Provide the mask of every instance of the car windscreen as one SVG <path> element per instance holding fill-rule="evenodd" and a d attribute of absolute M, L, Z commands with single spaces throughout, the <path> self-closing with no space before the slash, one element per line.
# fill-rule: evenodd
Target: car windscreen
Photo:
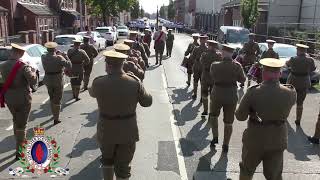
<path fill-rule="evenodd" d="M 59 45 L 69 45 L 73 44 L 73 40 L 75 40 L 75 38 L 73 37 L 57 37 L 59 38 L 55 38 L 55 42 Z"/>
<path fill-rule="evenodd" d="M 241 30 L 235 29 L 228 29 L 227 32 L 226 36 L 227 42 L 228 43 L 239 43 L 243 44 L 249 41 L 249 32 L 250 34 L 249 30 L 245 29 L 239 29 Z"/>
<path fill-rule="evenodd" d="M 107 33 L 111 31 L 108 29 L 96 29 L 97 32 L 102 33 Z"/>
<path fill-rule="evenodd" d="M 9 60 L 8 59 L 10 54 L 10 50 L 6 49 L 0 49 L 0 62 L 3 61 Z"/>
<path fill-rule="evenodd" d="M 126 29 L 128 28 L 124 26 L 120 26 L 116 29 Z"/>
<path fill-rule="evenodd" d="M 297 52 L 297 51 L 296 47 L 274 47 L 275 53 L 276 51 L 279 55 L 279 57 L 284 58 L 288 58 L 296 56 Z"/>

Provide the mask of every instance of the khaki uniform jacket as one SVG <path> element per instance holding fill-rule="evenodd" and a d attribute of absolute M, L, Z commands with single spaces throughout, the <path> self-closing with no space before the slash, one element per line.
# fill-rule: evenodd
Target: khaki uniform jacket
<path fill-rule="evenodd" d="M 139 79 L 135 76 L 131 74 L 124 74 L 111 74 L 95 78 L 89 91 L 91 96 L 97 99 L 98 107 L 100 114 L 106 114 L 109 116 L 123 116 L 135 113 L 138 102 L 142 107 L 147 107 L 151 106 L 152 102 L 152 97 L 145 89 L 143 85 Z M 97 127 L 97 135 L 99 143 L 116 144 L 129 144 L 135 142 L 139 140 L 139 136 L 136 116 L 130 118 L 124 119 L 108 119 L 104 118 L 100 115 Z"/>
<path fill-rule="evenodd" d="M 255 63 L 257 59 L 257 57 L 260 53 L 260 49 L 258 43 L 254 42 L 249 42 L 244 44 L 243 49 L 242 49 L 245 54 L 244 57 L 244 63 L 245 67 L 247 65 L 251 65 Z"/>
<path fill-rule="evenodd" d="M 236 104 L 238 100 L 237 91 L 237 82 L 244 83 L 246 78 L 243 70 L 241 64 L 235 61 L 234 61 L 230 58 L 225 58 L 221 61 L 215 62 L 212 63 L 210 71 L 210 74 L 214 84 L 211 95 L 218 101 L 223 104 L 229 105 Z"/>
<path fill-rule="evenodd" d="M 297 90 L 303 90 L 307 89 L 311 87 L 310 73 L 314 71 L 316 68 L 313 58 L 304 56 L 295 56 L 297 57 L 292 57 L 288 62 L 287 60 L 286 64 L 291 70 L 291 72 L 288 77 L 287 82 L 288 84 L 292 84 Z"/>
<path fill-rule="evenodd" d="M 201 84 L 202 83 L 204 83 L 209 85 L 213 85 L 213 81 L 211 76 L 210 73 L 211 64 L 214 62 L 223 60 L 222 59 L 222 57 L 220 53 L 214 52 L 208 50 L 208 51 L 203 53 L 200 60 L 202 68 Z"/>
<path fill-rule="evenodd" d="M 148 62 L 148 58 L 146 54 L 145 50 L 142 44 L 138 42 L 135 42 L 134 44 L 133 42 L 132 49 L 139 51 L 141 54 L 141 56 L 144 62 Z"/>
<path fill-rule="evenodd" d="M 80 49 L 72 49 L 68 50 L 67 54 L 69 58 L 72 63 L 72 74 L 74 75 L 81 74 L 79 75 L 83 74 L 84 70 L 84 66 L 89 64 L 90 63 L 90 59 L 86 52 L 84 50 Z"/>
<path fill-rule="evenodd" d="M 93 59 L 97 56 L 98 56 L 98 52 L 94 46 L 92 45 L 88 45 L 82 44 L 80 47 L 80 49 L 84 50 L 87 54 L 90 59 L 90 63 L 93 63 Z"/>
<path fill-rule="evenodd" d="M 200 60 L 202 53 L 206 52 L 208 48 L 207 47 L 206 45 L 200 46 L 202 45 L 195 47 L 190 57 L 189 58 L 193 65 L 193 71 L 196 72 L 201 72 L 202 69 Z"/>
<path fill-rule="evenodd" d="M 253 148 L 262 147 L 266 150 L 283 150 L 287 148 L 288 132 L 286 123 L 279 126 L 273 125 L 259 125 L 252 123 L 250 119 L 258 119 L 257 116 L 262 122 L 271 121 L 286 121 L 288 117 L 292 107 L 296 101 L 296 93 L 295 89 L 291 86 L 286 87 L 286 86 L 280 84 L 279 81 L 266 81 L 268 82 L 263 82 L 259 85 L 253 86 L 248 89 L 246 93 L 243 97 L 237 110 L 235 114 L 237 119 L 240 121 L 245 121 L 249 117 L 248 128 L 244 131 L 242 140 L 244 145 L 245 145 L 249 148 Z"/>
<path fill-rule="evenodd" d="M 30 86 L 32 86 L 36 84 L 36 73 L 32 72 L 31 67 L 27 65 L 24 65 L 19 69 L 13 82 L 7 91 L 4 96 L 7 105 L 18 105 L 31 104 L 32 99 Z M 4 62 L 0 65 L 0 70 L 2 77 L 3 80 L 4 78 L 4 82 L 8 77 L 12 69 L 16 62 L 16 60 L 11 59 Z"/>
<path fill-rule="evenodd" d="M 173 46 L 174 39 L 174 35 L 172 34 L 167 34 L 166 42 L 166 46 L 170 48 L 174 47 Z"/>
<path fill-rule="evenodd" d="M 263 52 L 261 56 L 261 59 L 266 58 L 274 58 L 279 59 L 279 57 L 278 53 L 277 53 L 272 49 L 268 49 L 268 50 Z"/>
<path fill-rule="evenodd" d="M 136 65 L 134 62 L 130 61 L 125 61 L 123 67 L 124 71 L 127 73 L 131 72 L 142 81 L 144 80 L 144 71 L 137 66 Z"/>
<path fill-rule="evenodd" d="M 150 48 L 150 44 L 152 40 L 152 35 L 150 34 L 145 34 L 144 40 L 145 44 L 146 42 Z"/>
<path fill-rule="evenodd" d="M 44 83 L 48 86 L 54 86 L 58 84 L 63 84 L 63 76 L 64 68 L 70 69 L 72 68 L 72 64 L 71 61 L 67 60 L 62 56 L 54 54 L 49 54 L 49 53 L 42 56 L 42 61 L 43 67 L 45 71 Z M 52 73 L 58 73 L 56 72 L 61 72 L 58 74 L 49 74 Z"/>
<path fill-rule="evenodd" d="M 141 43 L 143 46 L 145 50 L 146 55 L 149 56 L 150 56 L 151 52 L 150 53 L 150 49 L 147 43 Z"/>

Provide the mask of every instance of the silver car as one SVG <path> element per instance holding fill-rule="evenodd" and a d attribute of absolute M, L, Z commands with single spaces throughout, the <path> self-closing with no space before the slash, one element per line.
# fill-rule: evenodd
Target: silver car
<path fill-rule="evenodd" d="M 297 51 L 296 46 L 290 45 L 289 44 L 275 43 L 273 48 L 275 52 L 276 52 L 279 54 L 279 58 L 287 61 L 292 57 L 296 56 L 297 55 Z M 310 74 L 310 77 L 312 85 L 320 84 L 319 83 L 320 75 L 319 70 L 318 68 Z M 282 74 L 280 80 L 282 83 L 286 83 L 288 76 L 290 73 L 290 69 L 287 67 L 283 67 L 282 70 Z M 259 45 L 261 52 L 266 51 L 268 48 L 268 44 L 266 43 L 259 43 Z"/>

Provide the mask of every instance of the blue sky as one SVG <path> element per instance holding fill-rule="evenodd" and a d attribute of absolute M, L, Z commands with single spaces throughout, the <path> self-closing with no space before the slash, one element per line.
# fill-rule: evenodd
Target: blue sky
<path fill-rule="evenodd" d="M 157 5 L 158 5 L 160 9 L 160 6 L 164 4 L 167 5 L 169 4 L 169 0 L 139 0 L 140 3 L 145 11 L 145 12 L 152 13 L 156 12 L 156 9 Z"/>

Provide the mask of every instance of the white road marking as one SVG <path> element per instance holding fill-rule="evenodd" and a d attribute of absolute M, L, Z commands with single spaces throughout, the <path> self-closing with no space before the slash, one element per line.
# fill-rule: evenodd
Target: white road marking
<path fill-rule="evenodd" d="M 8 131 L 12 130 L 13 129 L 13 125 L 12 125 L 7 128 L 5 129 Z"/>
<path fill-rule="evenodd" d="M 173 113 L 170 117 L 170 123 L 172 131 L 174 143 L 175 144 L 176 154 L 177 156 L 179 169 L 180 175 L 181 180 L 188 180 L 184 158 L 184 157 L 182 154 L 181 146 L 180 142 L 181 134 L 178 128 L 175 124 L 175 121 Z M 165 73 L 166 72 L 162 71 L 162 75 L 161 73 L 164 88 L 169 98 L 169 96 L 167 90 L 167 83 Z M 174 107 L 169 101 L 169 111 L 172 112 L 173 112 Z"/>

